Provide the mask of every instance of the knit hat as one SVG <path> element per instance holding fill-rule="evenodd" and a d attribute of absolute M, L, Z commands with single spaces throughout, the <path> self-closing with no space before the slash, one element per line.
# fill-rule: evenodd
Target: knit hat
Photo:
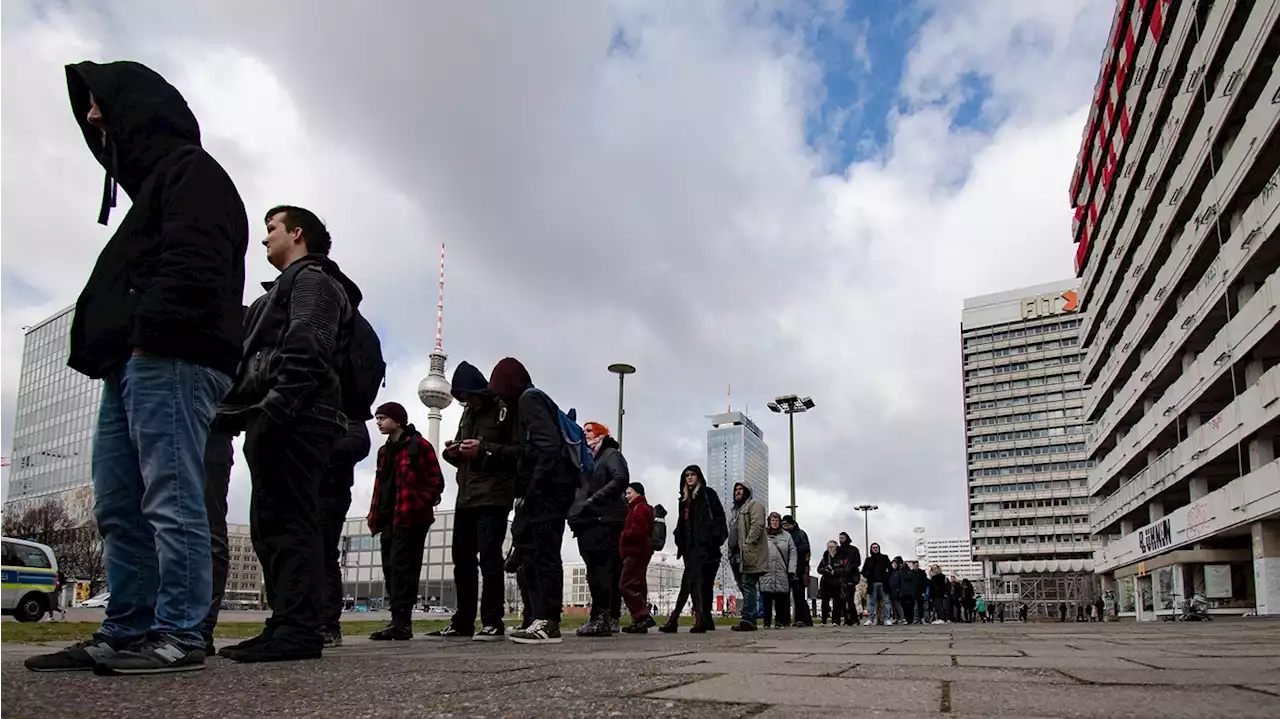
<path fill-rule="evenodd" d="M 377 407 L 374 413 L 375 416 L 384 416 L 394 421 L 402 427 L 408 425 L 408 415 L 406 410 L 401 404 L 394 402 L 387 402 Z"/>
<path fill-rule="evenodd" d="M 783 524 L 795 524 L 795 521 L 792 515 L 789 514 L 782 516 L 781 520 Z"/>
<path fill-rule="evenodd" d="M 610 432 L 607 426 L 597 422 L 591 421 L 584 423 L 583 428 L 598 436 L 609 436 Z"/>
<path fill-rule="evenodd" d="M 645 496 L 645 490 L 643 484 L 639 482 L 632 482 L 627 486 L 637 494 L 641 496 Z"/>

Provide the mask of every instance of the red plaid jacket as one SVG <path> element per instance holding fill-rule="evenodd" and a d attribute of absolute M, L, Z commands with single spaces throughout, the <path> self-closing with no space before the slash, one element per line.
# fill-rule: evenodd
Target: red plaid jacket
<path fill-rule="evenodd" d="M 434 520 L 434 506 L 438 503 L 444 488 L 444 483 L 436 453 L 429 441 L 420 435 L 414 435 L 409 442 L 389 454 L 387 444 L 379 448 L 371 508 L 367 520 L 371 532 L 378 533 L 390 527 L 430 525 Z M 386 462 L 395 462 L 396 493 L 393 517 L 380 516 L 379 503 L 381 477 L 385 476 Z"/>

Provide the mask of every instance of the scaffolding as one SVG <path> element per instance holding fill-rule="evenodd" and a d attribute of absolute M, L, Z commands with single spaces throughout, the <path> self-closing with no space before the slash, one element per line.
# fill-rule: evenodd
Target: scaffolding
<path fill-rule="evenodd" d="M 1089 607 L 1101 591 L 1097 575 L 1091 572 L 1054 572 L 1044 573 L 1003 574 L 987 578 L 986 598 L 990 601 L 1008 604 L 1006 612 L 1013 617 L 1017 618 L 1017 607 L 1022 604 L 1028 605 L 1028 620 L 1059 620 L 1062 605 L 1066 605 L 1068 621 L 1078 617 L 1079 608 L 1083 608 L 1086 617 L 1089 613 Z"/>

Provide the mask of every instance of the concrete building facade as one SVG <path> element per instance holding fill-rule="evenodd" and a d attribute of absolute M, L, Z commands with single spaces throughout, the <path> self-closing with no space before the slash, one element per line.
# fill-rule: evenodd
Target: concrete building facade
<path fill-rule="evenodd" d="M 743 412 L 731 411 L 710 416 L 712 427 L 707 434 L 707 460 L 704 471 L 708 486 L 716 492 L 727 513 L 731 511 L 734 485 L 741 482 L 751 489 L 754 497 L 769 508 L 769 457 L 762 430 Z M 714 589 L 718 607 L 729 606 L 731 597 L 740 596 L 730 567 L 727 550 L 723 554 Z"/>
<path fill-rule="evenodd" d="M 6 512 L 20 512 L 31 503 L 53 498 L 62 501 L 77 522 L 92 521 L 93 500 L 91 466 L 92 445 L 102 388 L 100 381 L 91 379 L 67 367 L 70 328 L 74 308 L 70 307 L 26 329 L 18 389 L 6 500 Z"/>
<path fill-rule="evenodd" d="M 973 560 L 970 539 L 963 537 L 956 538 L 924 538 L 916 544 L 916 557 L 923 569 L 936 563 L 946 575 L 960 579 L 969 579 L 975 582 L 983 579 L 985 570 L 982 562 Z"/>
<path fill-rule="evenodd" d="M 1081 322 L 1074 281 L 1060 281 L 980 296 L 964 300 L 961 331 L 970 520 L 969 543 L 972 559 L 984 566 L 974 579 L 985 579 L 987 593 L 1027 603 L 1032 615 L 1051 616 L 1062 602 L 1082 602 L 1093 596 L 1092 555 L 1096 545 L 1089 534 L 1088 519 L 1092 505 L 1086 481 L 1091 462 L 1085 450 L 1086 425 L 1083 418 L 1080 367 L 1084 357 L 1077 338 Z"/>
<path fill-rule="evenodd" d="M 1280 468 L 1273 439 L 1280 426 L 1280 312 L 1279 172 L 1280 40 L 1277 2 L 1132 0 L 1118 4 L 1070 193 L 1075 212 L 1074 234 L 1082 321 L 1078 336 L 1087 351 L 1079 367 L 1086 387 L 1082 417 L 1092 424 L 1084 452 L 1096 463 L 1088 478 L 1088 490 L 1098 503 L 1090 515 L 1089 530 L 1104 543 L 1094 557 L 1112 610 L 1144 621 L 1181 612 L 1189 598 L 1200 597 L 1216 612 L 1280 614 Z"/>
<path fill-rule="evenodd" d="M 222 606 L 229 609 L 248 609 L 263 606 L 265 602 L 264 587 L 262 568 L 252 544 L 250 526 L 246 524 L 228 524 L 229 565 Z"/>

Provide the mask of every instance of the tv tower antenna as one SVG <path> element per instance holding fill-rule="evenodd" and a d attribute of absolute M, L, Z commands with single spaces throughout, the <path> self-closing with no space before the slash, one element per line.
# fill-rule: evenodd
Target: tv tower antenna
<path fill-rule="evenodd" d="M 439 451 L 439 439 L 442 410 L 452 404 L 451 384 L 445 376 L 447 356 L 444 352 L 442 332 L 445 256 L 445 246 L 442 242 L 440 252 L 436 330 L 434 348 L 430 355 L 430 367 L 428 376 L 421 381 L 418 388 L 418 398 L 428 409 L 428 440 Z"/>

